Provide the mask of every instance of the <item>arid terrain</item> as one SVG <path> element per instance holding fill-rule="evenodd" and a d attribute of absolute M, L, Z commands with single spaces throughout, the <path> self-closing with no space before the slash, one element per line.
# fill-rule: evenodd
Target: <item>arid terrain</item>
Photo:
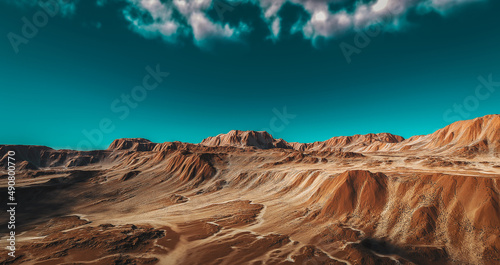
<path fill-rule="evenodd" d="M 0 264 L 136 264 L 227 265 L 302 264 L 311 265 L 336 264 L 500 264 L 500 115 L 489 115 L 477 119 L 457 122 L 431 134 L 407 139 L 388 133 L 335 137 L 323 142 L 305 144 L 276 139 L 266 132 L 234 131 L 205 139 L 199 144 L 175 142 L 154 143 L 144 139 L 117 139 L 106 150 L 88 151 L 56 150 L 41 146 L 0 146 L 0 164 L 6 169 L 8 151 L 16 151 L 17 167 L 16 258 L 9 258 L 4 250 L 0 260 Z M 7 172 L 2 170 L 1 205 L 7 205 Z M 7 225 L 2 225 L 1 249 L 7 246 Z M 1 224 L 7 223 L 8 215 L 1 214 Z"/>

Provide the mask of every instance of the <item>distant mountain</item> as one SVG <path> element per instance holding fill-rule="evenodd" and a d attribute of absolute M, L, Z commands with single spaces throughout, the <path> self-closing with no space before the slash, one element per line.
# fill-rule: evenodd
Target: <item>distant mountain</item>
<path fill-rule="evenodd" d="M 107 150 L 124 150 L 145 151 L 149 151 L 153 150 L 156 145 L 156 143 L 154 143 L 149 140 L 142 138 L 120 138 L 122 139 L 117 139 L 113 141 L 110 145 Z"/>
<path fill-rule="evenodd" d="M 498 155 L 500 152 L 500 115 L 489 115 L 475 119 L 460 121 L 454 123 L 429 135 L 415 136 L 405 140 L 403 137 L 387 133 L 332 137 L 328 140 L 311 143 L 289 143 L 281 139 L 274 139 L 268 132 L 242 131 L 235 130 L 225 134 L 221 134 L 217 136 L 208 138 L 202 141 L 201 145 L 208 146 L 212 146 L 253 147 L 261 149 L 279 148 L 292 149 L 300 151 L 326 151 L 371 152 L 391 152 L 414 151 L 425 151 L 437 153 L 444 152 L 462 156 L 472 156 L 480 154 L 487 155 Z"/>
<path fill-rule="evenodd" d="M 286 149 L 292 149 L 304 152 L 319 151 L 332 152 L 356 152 L 360 153 L 379 152 L 420 152 L 443 153 L 460 156 L 491 155 L 500 156 L 500 115 L 489 115 L 475 119 L 456 122 L 428 135 L 414 136 L 406 140 L 401 136 L 385 133 L 334 137 L 327 140 L 310 143 L 287 142 L 282 139 L 276 139 L 266 131 L 249 131 L 233 130 L 228 133 L 206 138 L 199 144 L 194 144 L 178 142 L 155 143 L 143 138 L 126 138 L 114 140 L 105 151 L 118 151 L 122 150 L 137 151 L 160 151 L 168 149 L 187 148 L 204 148 L 208 147 L 217 148 L 223 147 L 240 148 L 271 149 L 277 148 Z M 21 145 L 13 146 L 0 145 L 0 151 L 7 147 L 17 149 L 19 154 L 35 165 L 44 164 L 49 162 L 41 163 L 40 158 L 46 159 L 49 154 L 59 154 L 63 152 L 71 153 L 71 157 L 75 156 L 78 151 L 64 150 L 54 150 L 48 147 L 38 146 L 25 146 Z"/>
<path fill-rule="evenodd" d="M 387 146 L 383 151 L 431 151 L 435 153 L 448 153 L 457 155 L 470 156 L 481 154 L 499 155 L 500 151 L 500 115 L 489 115 L 471 120 L 458 121 L 429 135 L 417 136 L 412 137 L 396 145 Z"/>
<path fill-rule="evenodd" d="M 223 147 L 227 146 L 236 147 L 255 147 L 261 149 L 281 148 L 290 149 L 293 147 L 285 141 L 281 139 L 274 139 L 268 132 L 262 131 L 247 131 L 233 130 L 226 134 L 220 134 L 214 137 L 209 137 L 205 139 L 201 142 L 201 145 L 206 146 L 218 146 Z"/>
<path fill-rule="evenodd" d="M 404 138 L 400 136 L 387 133 L 379 133 L 377 134 L 370 134 L 362 135 L 346 136 L 334 137 L 328 140 L 321 142 L 316 142 L 308 145 L 306 149 L 309 150 L 322 151 L 326 150 L 330 151 L 334 150 L 355 151 L 359 151 L 364 149 L 369 146 L 390 143 L 398 143 L 404 141 Z"/>

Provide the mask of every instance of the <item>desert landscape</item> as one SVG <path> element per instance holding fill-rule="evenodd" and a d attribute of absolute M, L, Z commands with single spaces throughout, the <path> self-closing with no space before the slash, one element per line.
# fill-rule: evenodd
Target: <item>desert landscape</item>
<path fill-rule="evenodd" d="M 86 151 L 58 150 L 43 146 L 0 145 L 2 172 L 1 194 L 7 194 L 7 152 L 15 151 L 17 171 L 16 257 L 1 255 L 0 264 L 107 264 L 226 265 L 303 264 L 307 265 L 338 264 L 500 264 L 500 114 L 456 122 L 429 135 L 416 136 L 406 139 L 388 133 L 335 137 L 323 142 L 306 143 L 290 143 L 262 131 L 235 131 L 207 138 L 198 144 L 178 142 L 154 143 L 145 139 L 117 139 L 105 150 Z M 7 226 L 2 225 L 1 248 L 7 247 Z M 2 205 L 7 205 L 7 196 L 0 196 Z M 3 214 L 1 222 L 8 223 L 8 216 Z"/>

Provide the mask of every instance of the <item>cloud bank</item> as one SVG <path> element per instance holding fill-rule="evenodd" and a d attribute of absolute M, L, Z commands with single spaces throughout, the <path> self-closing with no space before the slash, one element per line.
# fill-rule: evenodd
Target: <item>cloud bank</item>
<path fill-rule="evenodd" d="M 256 5 L 262 14 L 254 19 L 264 21 L 269 29 L 268 37 L 274 40 L 278 40 L 283 32 L 281 11 L 285 5 L 290 4 L 301 9 L 309 16 L 296 22 L 288 33 L 300 33 L 305 39 L 309 39 L 314 43 L 317 38 L 333 39 L 347 33 L 361 31 L 375 24 L 382 25 L 382 29 L 386 31 L 404 30 L 409 23 L 406 17 L 409 12 L 422 15 L 431 12 L 436 12 L 444 16 L 468 4 L 489 1 L 487 0 L 240 0 L 95 0 L 98 7 L 113 1 L 125 3 L 125 7 L 122 11 L 124 18 L 128 21 L 130 29 L 146 38 L 161 38 L 167 42 L 174 43 L 191 38 L 195 44 L 201 47 L 205 47 L 215 40 L 240 41 L 243 36 L 252 31 L 251 26 L 244 22 L 234 23 L 225 22 L 224 15 L 239 8 L 244 11 L 244 4 Z M 65 0 L 41 0 L 64 2 L 68 4 L 61 5 L 67 10 L 62 14 L 68 15 L 75 12 L 75 1 Z M 6 0 L 18 5 L 36 4 L 36 0 Z"/>

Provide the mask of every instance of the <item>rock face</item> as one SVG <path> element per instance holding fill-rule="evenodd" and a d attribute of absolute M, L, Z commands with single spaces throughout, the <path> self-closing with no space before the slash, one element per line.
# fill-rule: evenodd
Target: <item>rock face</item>
<path fill-rule="evenodd" d="M 343 218 L 352 214 L 356 211 L 365 216 L 375 216 L 380 215 L 386 204 L 388 187 L 388 177 L 381 173 L 372 173 L 368 171 L 358 170 L 354 171 L 347 171 L 331 179 L 320 187 L 311 199 L 312 204 L 317 201 L 326 201 L 326 202 L 319 216 L 322 217 L 330 217 Z"/>
<path fill-rule="evenodd" d="M 451 146 L 455 148 L 461 148 L 471 146 L 475 146 L 484 147 L 488 151 L 487 149 L 498 152 L 500 145 L 500 115 L 489 115 L 471 120 L 456 122 L 430 135 L 427 140 L 426 148 L 439 148 Z"/>
<path fill-rule="evenodd" d="M 0 164 L 6 166 L 8 161 L 8 151 L 14 151 L 17 157 L 25 161 L 30 162 L 25 165 L 31 167 L 37 167 L 37 165 L 41 165 L 43 162 L 43 157 L 47 154 L 54 150 L 48 147 L 42 146 L 34 146 L 12 145 L 0 145 L 0 156 L 1 154 Z"/>
<path fill-rule="evenodd" d="M 392 151 L 403 151 L 414 150 L 416 151 L 431 150 L 437 153 L 442 153 L 465 155 L 488 154 L 497 156 L 500 152 L 500 115 L 489 115 L 471 120 L 459 121 L 452 124 L 429 135 L 419 136 L 412 137 L 394 146 L 390 146 L 385 150 Z"/>
<path fill-rule="evenodd" d="M 386 133 L 348 136 L 334 137 L 326 141 L 310 143 L 289 143 L 281 139 L 275 139 L 268 133 L 263 131 L 259 132 L 253 131 L 245 131 L 233 130 L 226 134 L 222 134 L 204 139 L 200 145 L 216 147 L 214 146 L 223 147 L 229 146 L 242 148 L 249 147 L 254 147 L 260 149 L 270 149 L 274 148 L 293 149 L 300 151 L 339 151 L 337 150 L 353 151 L 365 148 L 376 143 L 398 143 L 404 141 L 403 137 Z"/>
<path fill-rule="evenodd" d="M 369 146 L 390 143 L 399 143 L 405 140 L 403 137 L 395 135 L 388 133 L 380 133 L 378 134 L 372 134 L 360 135 L 348 136 L 334 137 L 326 141 L 322 142 L 317 142 L 310 144 L 307 148 L 307 150 L 334 150 L 355 151 L 362 150 Z"/>
<path fill-rule="evenodd" d="M 174 142 L 157 144 L 144 139 L 118 139 L 106 150 L 85 151 L 55 150 L 47 147 L 5 145 L 0 147 L 0 165 L 7 166 L 6 152 L 16 151 L 16 196 L 18 200 L 16 218 L 23 221 L 16 224 L 16 257 L 0 256 L 0 264 L 177 264 L 181 265 L 230 264 L 254 265 L 261 264 L 295 265 L 326 264 L 500 264 L 500 160 L 497 155 L 499 139 L 499 115 L 491 115 L 473 120 L 455 123 L 429 135 L 406 139 L 386 133 L 332 138 L 326 141 L 309 144 L 291 143 L 273 137 L 266 132 L 236 131 L 206 139 L 200 144 Z M 0 223 L 8 223 L 8 215 L 0 215 Z M 0 249 L 7 246 L 8 240 L 1 240 Z M 7 194 L 8 188 L 3 184 L 0 193 Z M 6 196 L 0 196 L 0 203 L 7 204 Z M 8 176 L 4 170 L 0 176 L 4 181 Z M 0 227 L 0 232 L 7 232 L 5 227 Z"/>
<path fill-rule="evenodd" d="M 142 151 L 151 151 L 155 148 L 156 144 L 146 139 L 142 138 L 121 138 L 123 139 L 118 139 L 112 142 L 108 148 L 107 150 L 113 151 L 114 150 L 121 150 Z"/>
<path fill-rule="evenodd" d="M 275 139 L 268 133 L 264 131 L 247 131 L 233 130 L 226 134 L 221 134 L 214 137 L 209 137 L 205 139 L 201 143 L 201 145 L 214 147 L 215 146 L 225 147 L 229 146 L 234 147 L 253 147 L 261 149 L 282 148 L 291 148 L 288 143 L 287 143 L 281 139 Z"/>
<path fill-rule="evenodd" d="M 194 153 L 185 152 L 181 151 L 171 156 L 171 158 L 166 161 L 164 171 L 179 176 L 179 181 L 186 183 L 190 183 L 195 186 L 211 178 L 217 171 L 214 167 L 212 163 L 213 157 L 214 155 L 205 153 L 205 154 Z"/>

